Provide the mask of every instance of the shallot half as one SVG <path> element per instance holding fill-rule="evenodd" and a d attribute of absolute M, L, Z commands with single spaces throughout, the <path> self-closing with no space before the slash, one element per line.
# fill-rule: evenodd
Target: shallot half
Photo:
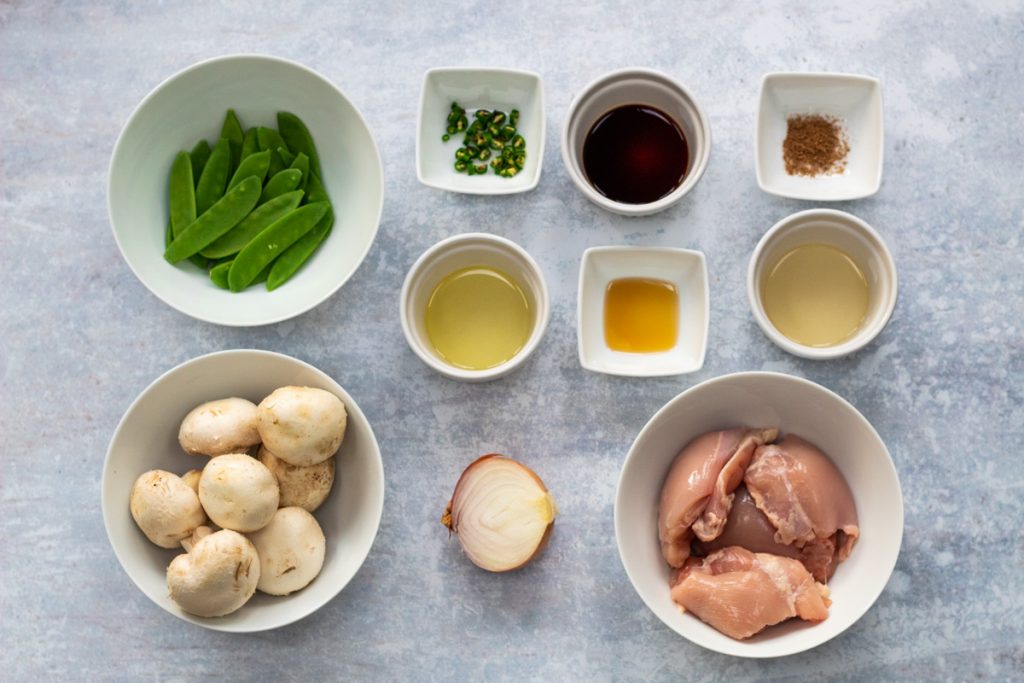
<path fill-rule="evenodd" d="M 553 498 L 539 477 L 527 467 L 503 455 L 490 454 L 481 457 L 468 466 L 461 476 L 442 518 L 442 523 L 457 536 L 464 551 L 471 561 L 482 569 L 494 572 L 503 572 L 520 568 L 534 559 L 548 539 L 557 511 Z"/>

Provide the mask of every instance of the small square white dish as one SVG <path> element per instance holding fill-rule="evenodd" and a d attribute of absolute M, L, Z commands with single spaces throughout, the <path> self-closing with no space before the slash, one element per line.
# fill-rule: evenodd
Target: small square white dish
<path fill-rule="evenodd" d="M 427 70 L 424 79 L 417 125 L 416 152 L 417 177 L 422 184 L 439 189 L 470 194 L 492 195 L 513 194 L 534 189 L 539 182 L 544 151 L 545 129 L 543 84 L 540 75 L 530 71 L 494 68 L 443 67 Z M 461 145 L 462 133 L 454 134 L 448 142 L 442 141 L 447 125 L 447 117 L 455 101 L 471 115 L 477 109 L 501 110 L 508 113 L 513 109 L 519 109 L 518 131 L 525 138 L 526 156 L 523 170 L 511 178 L 497 176 L 490 167 L 486 174 L 472 176 L 454 171 L 455 153 Z"/>
<path fill-rule="evenodd" d="M 622 376 L 648 377 L 684 374 L 697 371 L 703 366 L 706 350 L 709 316 L 709 292 L 707 268 L 704 253 L 680 248 L 655 247 L 612 246 L 587 249 L 582 256 L 579 281 L 577 334 L 580 363 L 587 370 Z M 666 281 L 674 285 L 678 294 L 678 332 L 675 347 L 663 352 L 631 353 L 612 350 L 606 342 L 604 327 L 604 301 L 609 282 L 623 278 L 648 278 Z"/>
<path fill-rule="evenodd" d="M 880 187 L 883 167 L 884 145 L 884 129 L 881 84 L 877 79 L 861 75 L 830 73 L 768 73 L 761 80 L 755 141 L 756 175 L 759 188 L 771 194 L 791 198 L 816 201 L 834 201 L 858 199 L 874 194 Z M 844 171 L 838 174 L 811 176 L 790 175 L 786 172 L 782 151 L 787 132 L 787 119 L 798 114 L 821 114 L 841 120 L 850 147 Z"/>

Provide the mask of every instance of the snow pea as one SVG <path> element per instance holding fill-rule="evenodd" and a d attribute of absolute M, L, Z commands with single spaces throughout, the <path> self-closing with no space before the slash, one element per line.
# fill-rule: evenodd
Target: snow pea
<path fill-rule="evenodd" d="M 289 247 L 273 262 L 267 281 L 266 289 L 272 291 L 279 287 L 292 277 L 301 267 L 316 251 L 324 240 L 329 236 L 334 220 L 333 212 L 329 207 L 327 212 L 312 229 Z"/>
<path fill-rule="evenodd" d="M 298 188 L 302 179 L 302 173 L 295 169 L 286 169 L 277 173 L 267 182 L 259 201 L 258 206 L 262 205 L 279 196 Z"/>
<path fill-rule="evenodd" d="M 289 151 L 283 147 L 278 147 L 276 150 L 279 155 L 286 166 L 291 167 L 296 157 L 296 156 Z"/>
<path fill-rule="evenodd" d="M 302 177 L 299 185 L 299 189 L 305 190 L 307 185 L 309 173 L 309 158 L 303 153 L 301 152 L 296 155 L 294 159 L 290 164 L 289 168 L 298 170 L 302 172 Z"/>
<path fill-rule="evenodd" d="M 215 266 L 209 271 L 209 275 L 212 282 L 218 287 L 222 289 L 228 289 L 228 272 L 233 261 L 226 261 Z"/>
<path fill-rule="evenodd" d="M 265 151 L 253 154 L 245 158 L 239 165 L 228 184 L 226 189 L 230 190 L 246 178 L 256 176 L 260 181 L 261 187 L 268 170 L 270 161 L 270 152 Z"/>
<path fill-rule="evenodd" d="M 301 152 L 306 154 L 310 161 L 310 169 L 318 175 L 322 174 L 319 157 L 309 130 L 301 119 L 293 113 L 281 111 L 277 113 L 278 131 L 287 144 L 288 149 L 296 153 Z"/>
<path fill-rule="evenodd" d="M 233 109 L 228 109 L 225 116 L 220 135 L 223 138 L 228 138 L 231 155 L 232 168 L 237 168 L 241 158 L 241 150 L 244 138 L 243 129 L 237 116 Z"/>
<path fill-rule="evenodd" d="M 249 156 L 259 151 L 257 137 L 256 128 L 250 128 L 245 133 L 241 148 L 241 160 L 243 160 Z"/>
<path fill-rule="evenodd" d="M 206 140 L 200 140 L 192 149 L 190 153 L 192 165 L 192 169 L 194 181 L 197 183 L 206 164 L 211 154 L 211 148 Z"/>
<path fill-rule="evenodd" d="M 277 131 L 271 128 L 261 126 L 257 128 L 257 135 L 258 145 L 261 151 L 270 150 L 275 150 L 279 147 L 283 147 L 290 151 L 289 147 L 285 141 Z"/>
<path fill-rule="evenodd" d="M 251 240 L 238 254 L 229 271 L 229 286 L 232 291 L 240 291 L 252 283 L 258 274 L 280 254 L 312 229 L 325 214 L 329 207 L 326 202 L 318 202 L 297 209 L 276 221 Z"/>
<path fill-rule="evenodd" d="M 175 263 L 202 250 L 245 218 L 255 206 L 260 194 L 261 186 L 260 180 L 255 177 L 249 177 L 240 183 L 220 199 L 206 212 L 201 215 L 172 241 L 165 251 L 163 256 L 171 263 Z"/>
<path fill-rule="evenodd" d="M 172 165 L 169 180 L 169 212 L 173 236 L 177 236 L 196 219 L 196 198 L 193 178 L 191 157 L 189 152 L 181 151 L 176 156 Z"/>
<path fill-rule="evenodd" d="M 307 203 L 312 203 L 320 201 L 329 201 L 329 198 L 323 185 L 318 173 L 311 170 L 309 180 L 306 189 L 306 199 Z"/>
<path fill-rule="evenodd" d="M 230 168 L 230 148 L 229 141 L 225 138 L 221 138 L 215 145 L 199 179 L 196 189 L 196 210 L 197 216 L 201 216 L 216 202 L 224 195 Z"/>
<path fill-rule="evenodd" d="M 237 253 L 263 230 L 298 207 L 303 194 L 301 191 L 294 191 L 282 195 L 256 208 L 233 228 L 202 250 L 201 255 L 211 258 L 220 258 Z"/>
<path fill-rule="evenodd" d="M 276 148 L 271 150 L 267 150 L 270 155 L 270 160 L 268 172 L 271 177 L 288 167 L 287 165 L 281 157 Z"/>

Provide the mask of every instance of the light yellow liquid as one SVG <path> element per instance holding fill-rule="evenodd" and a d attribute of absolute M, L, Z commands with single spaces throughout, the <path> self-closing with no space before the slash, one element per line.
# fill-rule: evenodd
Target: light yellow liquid
<path fill-rule="evenodd" d="M 450 273 L 436 286 L 429 299 L 425 319 L 428 337 L 436 352 L 447 362 L 462 369 L 481 370 L 495 367 L 514 357 L 529 339 L 533 324 L 529 302 L 518 283 L 501 270 L 480 266 L 466 268 Z"/>
<path fill-rule="evenodd" d="M 767 317 L 779 331 L 793 341 L 811 347 L 826 347 L 838 344 L 851 337 L 863 323 L 868 309 L 869 286 L 857 264 L 844 252 L 834 247 L 821 244 L 801 245 L 787 253 L 772 269 L 762 285 L 762 300 Z"/>
<path fill-rule="evenodd" d="M 660 280 L 643 278 L 625 278 L 611 281 L 606 288 L 604 304 L 604 327 L 606 343 L 611 350 L 635 353 L 649 353 L 670 350 L 676 345 L 678 331 L 678 295 L 675 287 L 672 283 Z"/>

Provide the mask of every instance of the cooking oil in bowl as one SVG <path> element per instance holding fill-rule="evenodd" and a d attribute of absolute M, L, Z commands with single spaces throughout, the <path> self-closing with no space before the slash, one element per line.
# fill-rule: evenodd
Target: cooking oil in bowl
<path fill-rule="evenodd" d="M 827 347 L 839 344 L 853 336 L 863 324 L 867 314 L 870 294 L 867 280 L 856 262 L 842 250 L 825 244 L 805 244 L 797 247 L 785 254 L 771 269 L 762 284 L 761 293 L 764 310 L 772 324 L 784 335 L 793 341 L 809 347 Z"/>
<path fill-rule="evenodd" d="M 675 347 L 678 334 L 678 294 L 674 285 L 668 281 L 646 278 L 622 278 L 610 282 L 606 288 L 604 304 L 604 326 L 606 343 L 611 350 L 633 353 L 652 353 L 666 351 Z"/>
<path fill-rule="evenodd" d="M 425 321 L 428 338 L 435 352 L 446 362 L 456 367 L 468 370 L 484 370 L 498 366 L 513 358 L 525 345 L 533 329 L 533 317 L 529 301 L 520 285 L 504 271 L 485 266 L 473 266 L 454 271 L 446 276 L 434 289 L 427 304 Z"/>

